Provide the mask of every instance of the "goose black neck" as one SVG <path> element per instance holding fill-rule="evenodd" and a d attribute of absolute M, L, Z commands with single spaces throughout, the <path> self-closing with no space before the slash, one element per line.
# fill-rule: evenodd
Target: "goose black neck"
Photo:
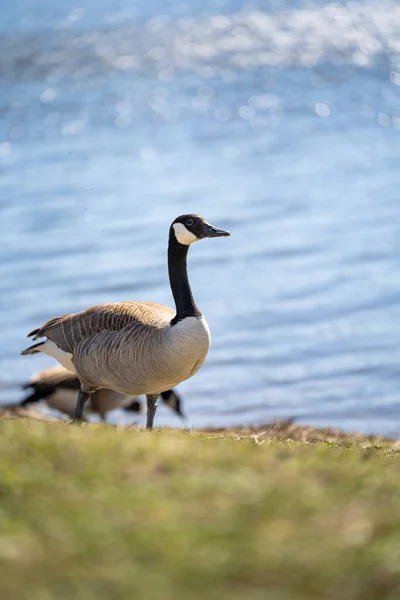
<path fill-rule="evenodd" d="M 171 290 L 174 298 L 176 309 L 176 314 L 171 323 L 172 326 L 187 317 L 200 317 L 201 313 L 195 303 L 191 290 L 188 278 L 187 267 L 187 256 L 189 246 L 181 244 L 177 241 L 174 233 L 171 227 L 169 236 L 168 257 L 168 267 Z"/>

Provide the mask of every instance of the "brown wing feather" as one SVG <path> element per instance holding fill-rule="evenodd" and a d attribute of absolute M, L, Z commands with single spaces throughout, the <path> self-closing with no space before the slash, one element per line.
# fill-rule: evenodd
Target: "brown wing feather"
<path fill-rule="evenodd" d="M 51 320 L 44 324 L 35 334 L 34 340 L 46 336 L 65 352 L 73 353 L 76 345 L 85 338 L 104 331 L 118 331 L 135 323 L 157 328 L 162 328 L 174 317 L 175 311 L 165 306 L 156 303 L 127 301 L 115 303 L 97 305 L 75 314 L 65 315 Z"/>

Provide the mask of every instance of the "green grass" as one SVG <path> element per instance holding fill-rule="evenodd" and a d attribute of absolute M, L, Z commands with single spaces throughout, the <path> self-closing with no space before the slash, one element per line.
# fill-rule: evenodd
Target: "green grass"
<path fill-rule="evenodd" d="M 72 427 L 62 424 L 23 420 L 1 420 L 0 425 L 0 598 L 18 600 L 123 600 L 179 599 L 225 600 L 400 599 L 400 464 L 397 450 L 345 445 L 268 440 L 261 444 L 248 435 L 241 438 L 164 431 L 146 432 L 99 426 Z"/>

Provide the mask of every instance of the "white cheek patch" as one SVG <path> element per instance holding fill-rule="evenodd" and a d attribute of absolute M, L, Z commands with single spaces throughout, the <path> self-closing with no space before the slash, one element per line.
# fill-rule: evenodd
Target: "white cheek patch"
<path fill-rule="evenodd" d="M 184 245 L 189 245 L 199 239 L 191 232 L 181 223 L 174 223 L 173 226 L 175 236 L 178 242 Z"/>

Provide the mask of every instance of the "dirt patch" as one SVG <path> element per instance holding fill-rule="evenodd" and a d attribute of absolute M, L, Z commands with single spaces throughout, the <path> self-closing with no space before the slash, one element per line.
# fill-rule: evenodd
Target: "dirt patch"
<path fill-rule="evenodd" d="M 264 440 L 269 438 L 272 439 L 293 440 L 307 443 L 324 442 L 339 444 L 364 444 L 370 446 L 390 446 L 394 448 L 400 447 L 400 441 L 380 435 L 365 435 L 358 433 L 352 433 L 346 432 L 333 428 L 320 428 L 304 425 L 295 424 L 294 421 L 289 419 L 255 426 L 241 426 L 221 428 L 211 428 L 199 429 L 203 432 L 226 435 L 247 436 L 252 436 L 256 442 Z"/>

